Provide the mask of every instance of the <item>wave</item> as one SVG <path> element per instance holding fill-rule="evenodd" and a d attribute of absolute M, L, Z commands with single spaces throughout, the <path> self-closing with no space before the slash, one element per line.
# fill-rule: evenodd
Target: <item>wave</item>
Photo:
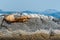
<path fill-rule="evenodd" d="M 46 10 L 42 12 L 41 11 L 39 12 L 26 10 L 27 11 L 15 12 L 17 11 L 12 11 L 8 12 L 10 11 L 4 12 L 6 11 L 0 11 L 0 16 L 2 15 L 6 15 L 9 14 L 7 15 L 11 14 L 20 15 L 22 12 L 23 15 L 32 14 L 38 14 L 39 16 L 39 14 L 48 16 L 52 16 L 58 18 L 60 18 L 60 11 L 58 11 L 54 9 L 49 9 L 47 10 Z"/>

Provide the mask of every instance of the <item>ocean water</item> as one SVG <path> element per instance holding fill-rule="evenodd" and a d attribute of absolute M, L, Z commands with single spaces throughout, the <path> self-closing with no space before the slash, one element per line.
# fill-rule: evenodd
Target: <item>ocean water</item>
<path fill-rule="evenodd" d="M 10 15 L 8 14 L 14 14 L 18 15 L 22 13 L 23 15 L 23 13 L 32 14 L 40 14 L 50 16 L 54 16 L 52 17 L 59 18 L 60 20 L 60 11 L 58 11 L 54 9 L 49 9 L 41 12 L 40 10 L 39 12 L 26 10 L 27 11 L 19 11 L 21 12 L 15 11 L 0 11 L 0 15 L 8 15 L 6 14 Z"/>

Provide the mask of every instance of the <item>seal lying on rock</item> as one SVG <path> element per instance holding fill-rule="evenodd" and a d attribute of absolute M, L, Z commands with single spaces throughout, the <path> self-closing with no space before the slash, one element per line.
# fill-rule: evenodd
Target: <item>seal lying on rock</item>
<path fill-rule="evenodd" d="M 11 15 L 4 16 L 3 21 L 2 19 L 1 27 L 6 27 L 4 28 L 8 29 L 7 26 L 3 25 L 4 21 L 9 24 L 18 22 L 22 22 L 22 23 L 26 22 L 31 18 L 27 16 L 20 16 L 16 17 L 14 17 L 18 15 L 15 15 L 11 14 Z"/>
<path fill-rule="evenodd" d="M 14 22 L 24 22 L 29 21 L 27 20 L 31 18 L 27 16 L 26 16 L 14 17 L 14 15 L 9 15 L 5 17 L 4 17 L 3 21 L 4 19 L 5 21 L 13 23 Z"/>

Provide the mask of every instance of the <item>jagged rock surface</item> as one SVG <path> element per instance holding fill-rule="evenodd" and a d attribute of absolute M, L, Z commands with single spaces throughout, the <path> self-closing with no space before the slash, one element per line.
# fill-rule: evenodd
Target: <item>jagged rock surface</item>
<path fill-rule="evenodd" d="M 43 16 L 39 15 L 41 16 L 37 17 L 36 16 L 32 18 L 28 21 L 25 23 L 17 23 L 7 24 L 5 21 L 3 25 L 6 25 L 7 27 L 12 29 L 13 30 L 20 30 L 18 29 L 23 30 L 30 32 L 33 32 L 37 30 L 44 29 L 51 29 L 49 28 L 56 29 L 60 29 L 60 24 L 58 24 L 58 23 L 53 21 L 51 17 L 45 16 Z M 0 18 L 0 24 L 1 22 L 3 18 Z M 1 28 L 4 30 L 5 30 L 5 28 Z M 0 30 L 1 30 L 2 29 L 0 29 Z"/>

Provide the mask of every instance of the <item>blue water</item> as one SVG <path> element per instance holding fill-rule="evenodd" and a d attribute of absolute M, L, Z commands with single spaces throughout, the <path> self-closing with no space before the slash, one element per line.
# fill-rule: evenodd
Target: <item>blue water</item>
<path fill-rule="evenodd" d="M 46 10 L 42 12 L 30 11 L 29 10 L 23 11 L 21 13 L 27 13 L 30 14 L 28 13 L 32 14 L 36 14 L 34 13 L 39 14 L 41 14 L 49 16 L 54 16 L 52 17 L 60 18 L 60 11 L 59 11 L 52 9 L 48 9 L 50 10 Z M 20 13 L 21 12 L 14 11 L 0 11 L 0 15 L 7 14 L 18 13 Z"/>

